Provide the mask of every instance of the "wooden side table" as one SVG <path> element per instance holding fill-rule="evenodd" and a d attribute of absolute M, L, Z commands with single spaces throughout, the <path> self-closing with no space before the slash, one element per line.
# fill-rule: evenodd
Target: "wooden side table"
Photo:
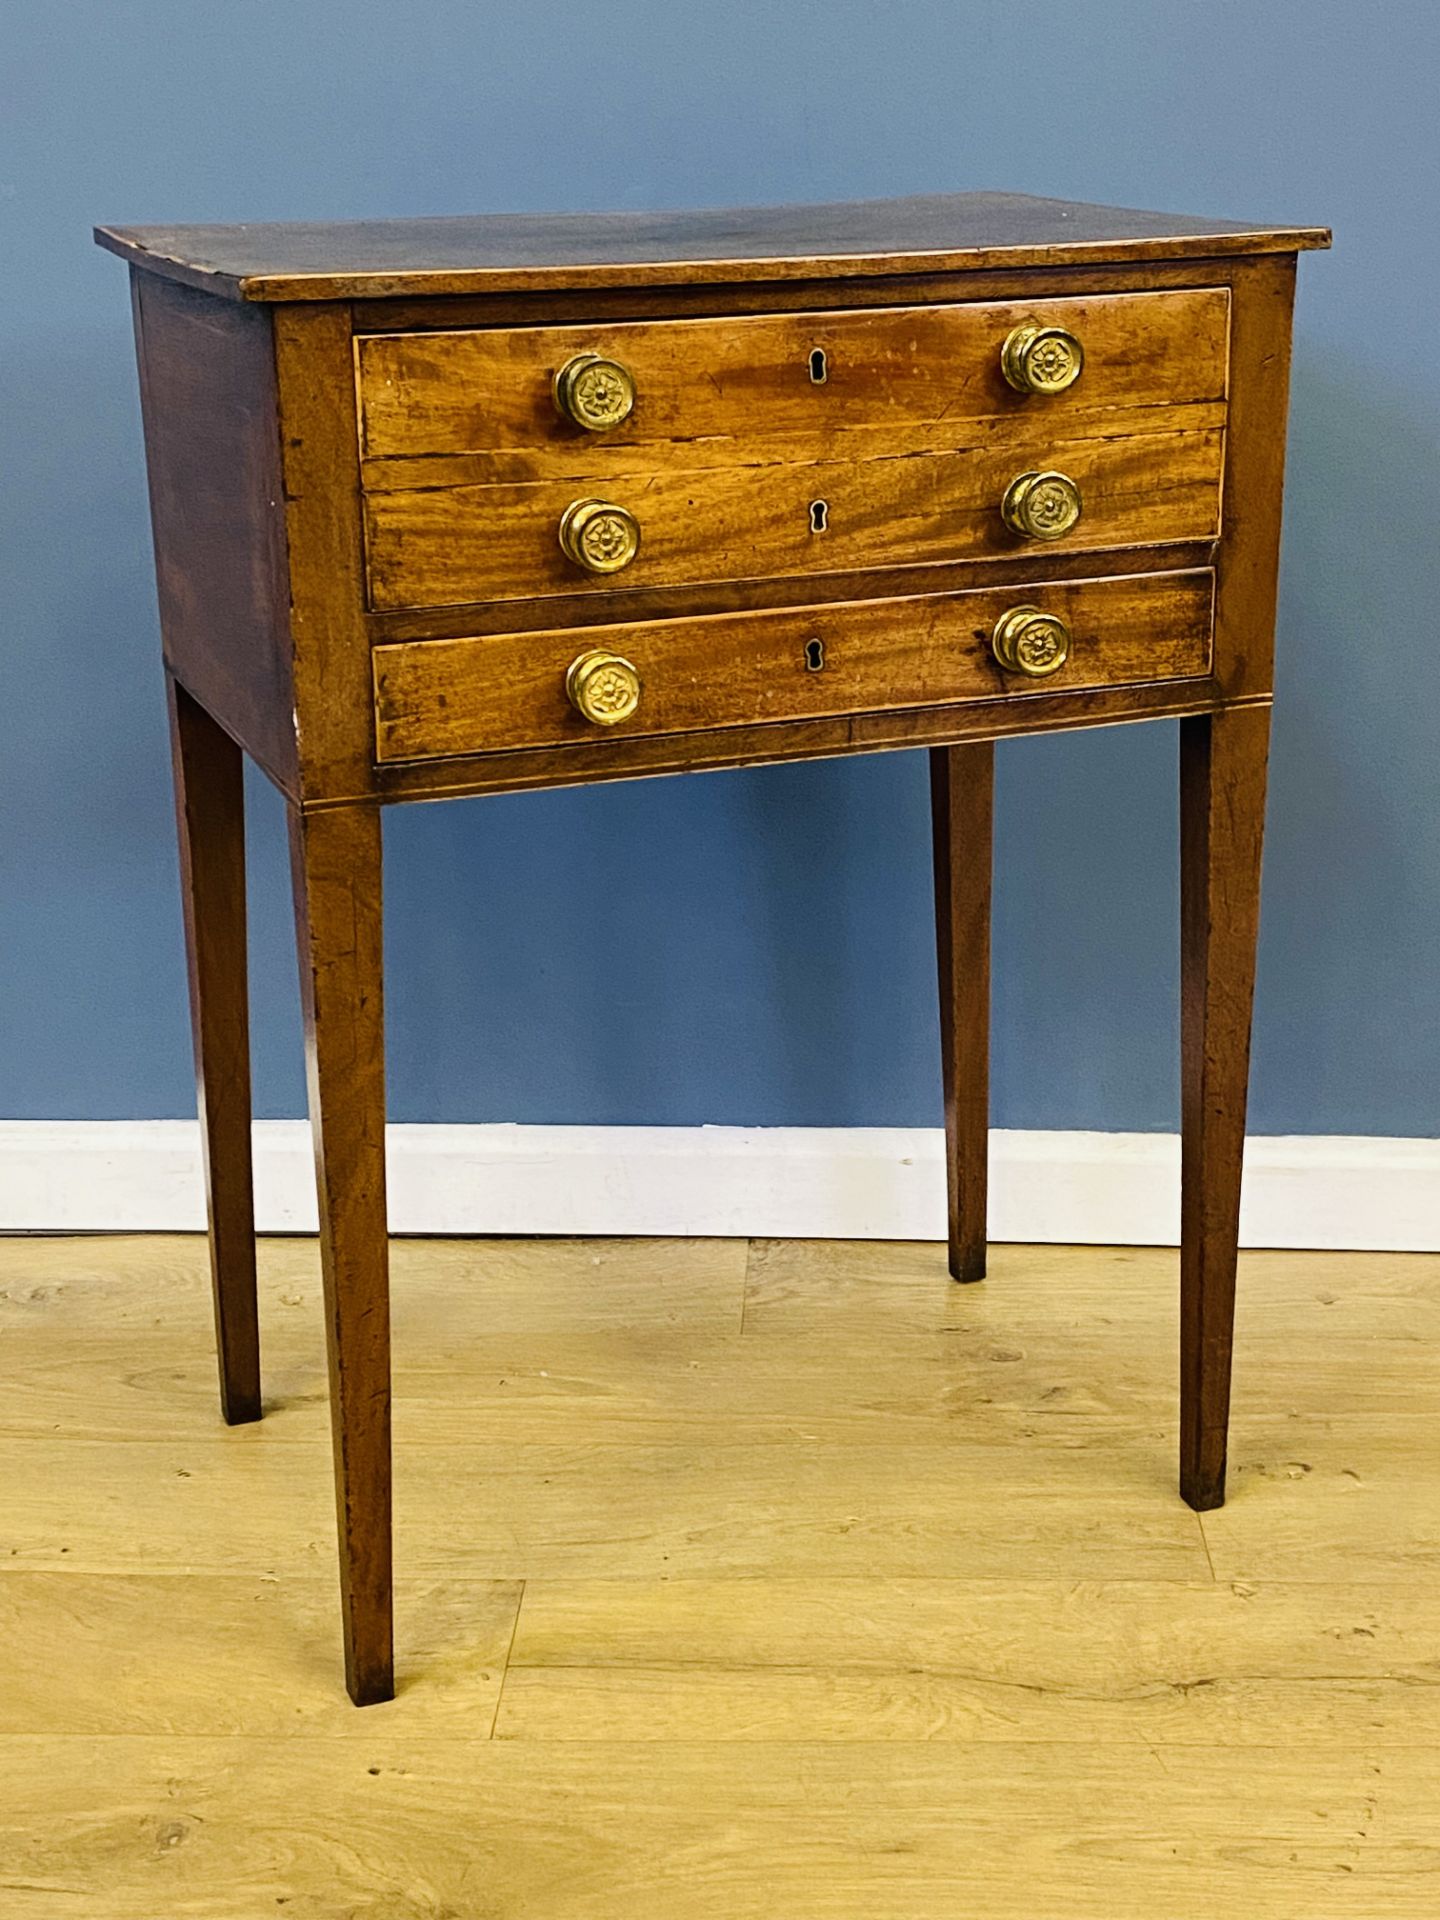
<path fill-rule="evenodd" d="M 224 1417 L 260 1417 L 251 1169 L 241 777 L 247 751 L 287 797 L 321 1218 L 348 1689 L 363 1704 L 393 1690 L 380 811 L 383 804 L 899 747 L 931 749 L 952 1274 L 984 1275 L 992 742 L 1001 735 L 1181 716 L 1183 1169 L 1181 1493 L 1198 1510 L 1222 1501 L 1294 277 L 1297 251 L 1329 244 L 1324 229 L 1270 229 L 991 194 L 682 215 L 438 219 L 346 225 L 99 229 L 98 241 L 130 260 L 174 757 Z"/>

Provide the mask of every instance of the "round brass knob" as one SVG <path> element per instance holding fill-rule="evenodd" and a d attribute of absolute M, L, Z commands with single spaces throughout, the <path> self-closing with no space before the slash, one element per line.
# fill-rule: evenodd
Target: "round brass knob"
<path fill-rule="evenodd" d="M 591 650 L 577 657 L 567 670 L 565 682 L 566 693 L 573 707 L 587 720 L 598 726 L 614 726 L 630 718 L 638 708 L 642 689 L 640 677 L 635 667 L 623 657 L 604 650 Z"/>
<path fill-rule="evenodd" d="M 593 573 L 608 574 L 620 571 L 635 559 L 640 543 L 640 527 L 634 516 L 625 508 L 611 503 L 590 499 L 574 501 L 564 512 L 559 527 L 559 540 L 562 550 L 572 562 Z"/>
<path fill-rule="evenodd" d="M 1021 325 L 1012 330 L 1001 347 L 1001 364 L 1004 377 L 1011 386 L 1022 393 L 1056 394 L 1065 390 L 1078 379 L 1083 369 L 1084 353 L 1080 339 L 1063 328 Z"/>
<path fill-rule="evenodd" d="M 604 431 L 620 425 L 630 414 L 635 404 L 636 392 L 633 377 L 622 363 L 592 352 L 575 355 L 555 374 L 554 397 L 560 412 L 578 426 L 589 431 Z"/>
<path fill-rule="evenodd" d="M 1052 470 L 1026 472 L 1016 477 L 1007 488 L 1001 504 L 1002 515 L 1010 531 L 1025 537 L 1047 541 L 1060 539 L 1073 529 L 1081 517 L 1082 499 L 1077 483 L 1063 473 Z"/>
<path fill-rule="evenodd" d="M 998 662 L 1006 671 L 1036 678 L 1046 677 L 1058 671 L 1067 661 L 1071 635 L 1063 619 L 1033 606 L 1022 606 L 1006 612 L 997 622 L 991 637 L 992 650 Z"/>

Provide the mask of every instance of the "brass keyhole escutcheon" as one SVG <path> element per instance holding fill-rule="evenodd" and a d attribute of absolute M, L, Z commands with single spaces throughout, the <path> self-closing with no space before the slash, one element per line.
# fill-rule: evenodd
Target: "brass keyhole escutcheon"
<path fill-rule="evenodd" d="M 1021 325 L 1012 330 L 1001 347 L 1001 367 L 1006 381 L 1018 392 L 1047 395 L 1059 394 L 1074 384 L 1084 369 L 1084 352 L 1080 340 L 1064 328 Z"/>
<path fill-rule="evenodd" d="M 559 540 L 562 550 L 573 563 L 593 573 L 606 574 L 618 572 L 630 564 L 639 552 L 640 524 L 626 508 L 612 503 L 590 499 L 572 502 L 563 513 L 559 528 Z"/>
<path fill-rule="evenodd" d="M 805 669 L 810 672 L 819 672 L 824 670 L 826 664 L 824 642 L 816 636 L 806 642 L 804 652 Z"/>
<path fill-rule="evenodd" d="M 1058 540 L 1070 532 L 1081 518 L 1082 499 L 1079 487 L 1070 477 L 1056 470 L 1038 470 L 1024 473 L 1016 477 L 1007 488 L 1001 504 L 1002 517 L 1010 530 L 1023 537 L 1046 541 Z"/>
<path fill-rule="evenodd" d="M 1071 634 L 1064 620 L 1037 607 L 1021 606 L 1002 615 L 996 624 L 991 637 L 992 650 L 997 661 L 1006 671 L 1034 678 L 1048 677 L 1065 665 L 1069 653 Z"/>
<path fill-rule="evenodd" d="M 592 352 L 575 355 L 555 374 L 554 397 L 559 411 L 575 425 L 592 432 L 606 431 L 620 425 L 632 413 L 636 396 L 634 379 L 628 369 L 618 361 Z"/>
<path fill-rule="evenodd" d="M 638 672 L 631 662 L 609 650 L 593 649 L 577 657 L 567 670 L 565 682 L 566 694 L 575 710 L 593 724 L 604 727 L 617 725 L 633 716 L 640 703 L 642 684 Z"/>

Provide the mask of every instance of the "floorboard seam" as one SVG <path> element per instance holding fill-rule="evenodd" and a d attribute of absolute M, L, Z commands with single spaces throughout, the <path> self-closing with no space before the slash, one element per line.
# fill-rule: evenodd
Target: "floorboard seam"
<path fill-rule="evenodd" d="M 1210 1574 L 1211 1580 L 1219 1584 L 1209 1543 L 1204 1524 L 1203 1515 L 1197 1512 L 1195 1518 Z"/>
<path fill-rule="evenodd" d="M 518 1627 L 528 1588 L 528 1581 L 522 1580 L 517 1598 L 511 1632 L 503 1661 L 492 1720 L 487 1739 L 494 1741 L 512 1657 L 518 1634 Z"/>
<path fill-rule="evenodd" d="M 742 1271 L 742 1278 L 738 1335 L 744 1335 L 749 1296 L 751 1268 L 754 1255 L 755 1239 L 747 1238 L 744 1264 Z"/>

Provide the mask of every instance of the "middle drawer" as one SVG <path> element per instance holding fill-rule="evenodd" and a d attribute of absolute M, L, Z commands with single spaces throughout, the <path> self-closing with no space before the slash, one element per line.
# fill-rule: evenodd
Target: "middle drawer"
<path fill-rule="evenodd" d="M 973 444 L 946 450 L 710 468 L 679 467 L 622 479 L 600 491 L 571 482 L 434 488 L 370 494 L 365 501 L 371 607 L 392 610 L 601 590 L 670 586 L 1008 557 L 1024 552 L 1078 552 L 1212 539 L 1218 534 L 1224 432 L 1219 429 L 1068 439 L 1048 429 L 1008 424 Z M 561 549 L 566 515 L 592 504 L 604 538 L 638 543 L 621 572 L 588 572 Z M 1009 525 L 1004 506 L 1031 473 L 1064 510 L 1072 488 L 1077 518 L 1053 540 Z"/>

